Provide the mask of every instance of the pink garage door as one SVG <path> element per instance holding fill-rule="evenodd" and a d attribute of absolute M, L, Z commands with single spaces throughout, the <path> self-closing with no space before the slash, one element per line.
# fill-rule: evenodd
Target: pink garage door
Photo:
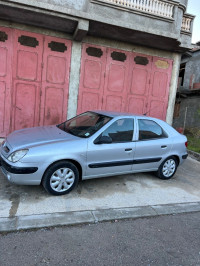
<path fill-rule="evenodd" d="M 105 81 L 104 86 L 103 101 L 102 109 L 110 111 L 124 111 L 126 107 L 126 101 L 127 93 L 128 81 L 129 57 L 129 53 L 120 51 L 119 50 L 107 49 L 107 55 L 106 70 Z"/>
<path fill-rule="evenodd" d="M 10 97 L 12 74 L 11 64 L 12 50 L 12 45 L 11 30 L 8 28 L 1 28 L 0 26 L 0 137 L 5 135 L 8 134 L 10 125 L 10 117 L 11 95 Z"/>
<path fill-rule="evenodd" d="M 59 123 L 66 120 L 67 109 L 68 97 L 69 73 L 70 68 L 71 52 L 71 43 L 70 41 L 46 36 L 44 43 L 43 63 L 42 82 L 41 110 L 40 119 L 40 125 L 47 125 Z"/>
<path fill-rule="evenodd" d="M 3 28 L 0 34 L 0 39 L 7 39 L 4 41 L 0 41 L 1 56 L 0 69 L 0 92 L 1 102 L 8 103 L 0 106 L 0 113 L 3 121 L 0 125 L 0 131 L 2 138 L 10 131 L 27 127 L 42 125 L 48 125 L 58 123 L 66 118 L 68 93 L 69 75 L 71 52 L 71 41 L 56 38 L 34 33 L 17 30 Z M 9 110 L 12 110 L 12 115 L 9 114 Z M 5 91 L 6 86 L 8 88 L 6 93 Z M 11 121 L 11 126 L 8 122 Z M 4 37 L 5 33 L 7 37 Z"/>
<path fill-rule="evenodd" d="M 172 64 L 172 60 L 144 55 L 130 52 L 86 44 L 84 44 L 82 48 L 82 54 L 81 73 L 79 91 L 79 96 L 77 113 L 79 113 L 87 110 L 100 109 L 111 111 L 123 111 L 131 113 L 143 114 L 146 113 L 151 116 L 157 117 L 164 120 L 166 119 L 166 112 L 168 103 L 169 83 L 171 78 Z M 89 59 L 91 62 L 95 62 L 96 68 L 88 64 Z M 91 50 L 93 53 L 88 54 Z"/>
<path fill-rule="evenodd" d="M 106 65 L 106 48 L 96 46 L 92 46 L 85 44 L 82 48 L 82 55 L 81 70 L 80 83 L 78 99 L 78 105 L 77 114 L 88 110 L 102 109 L 102 102 L 104 82 L 105 69 Z"/>
<path fill-rule="evenodd" d="M 43 36 L 41 35 L 14 30 L 14 38 L 13 45 L 14 43 L 13 64 L 13 99 L 12 126 L 12 130 L 15 130 L 23 128 L 37 126 L 39 123 L 39 111 L 40 97 L 41 75 L 42 67 L 43 41 Z"/>

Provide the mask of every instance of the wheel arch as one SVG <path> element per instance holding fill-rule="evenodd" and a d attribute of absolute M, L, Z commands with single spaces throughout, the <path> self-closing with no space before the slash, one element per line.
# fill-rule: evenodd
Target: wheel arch
<path fill-rule="evenodd" d="M 180 163 L 180 159 L 178 155 L 172 155 L 168 157 L 172 157 L 171 156 L 175 157 L 175 158 L 177 161 L 178 164 L 177 167 Z"/>
<path fill-rule="evenodd" d="M 82 178 L 82 168 L 81 164 L 77 161 L 72 159 L 60 159 L 62 160 L 58 160 L 50 164 L 46 169 L 43 174 L 40 184 L 42 184 L 42 181 L 46 172 L 47 172 L 47 170 L 55 164 L 59 162 L 70 162 L 74 164 L 77 168 L 79 173 L 79 179 L 81 182 Z"/>

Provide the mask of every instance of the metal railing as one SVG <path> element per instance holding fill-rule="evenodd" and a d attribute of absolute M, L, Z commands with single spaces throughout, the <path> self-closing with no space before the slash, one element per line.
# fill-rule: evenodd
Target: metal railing
<path fill-rule="evenodd" d="M 167 18 L 173 18 L 173 11 L 174 5 L 165 1 L 159 0 L 100 0 L 101 2 L 110 3 L 114 5 L 118 5 L 124 7 L 135 10 L 137 10 L 152 14 L 160 16 Z"/>

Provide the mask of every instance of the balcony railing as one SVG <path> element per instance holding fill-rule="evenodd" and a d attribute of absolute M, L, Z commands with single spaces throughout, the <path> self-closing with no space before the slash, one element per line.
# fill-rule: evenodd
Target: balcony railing
<path fill-rule="evenodd" d="M 111 4 L 135 10 L 138 10 L 143 12 L 148 13 L 155 15 L 160 16 L 167 18 L 173 18 L 173 11 L 174 5 L 165 1 L 161 0 L 97 0 L 100 2 L 110 3 Z"/>
<path fill-rule="evenodd" d="M 191 26 L 192 18 L 187 16 L 183 16 L 182 25 L 181 29 L 184 31 L 189 32 L 191 32 Z"/>

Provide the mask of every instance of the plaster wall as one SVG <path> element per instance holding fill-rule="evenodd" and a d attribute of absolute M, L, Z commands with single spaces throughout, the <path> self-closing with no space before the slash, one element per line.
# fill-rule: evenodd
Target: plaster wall
<path fill-rule="evenodd" d="M 40 0 L 40 2 L 42 2 L 50 4 L 63 6 L 69 8 L 75 9 L 78 10 L 85 11 L 87 10 L 88 2 L 90 1 L 86 0 Z"/>
<path fill-rule="evenodd" d="M 189 97 L 185 99 L 181 99 L 179 117 L 175 118 L 174 117 L 173 125 L 175 128 L 182 127 L 183 129 L 184 124 L 184 120 L 186 120 L 185 122 L 185 128 L 189 128 L 196 127 L 200 128 L 200 96 L 195 96 L 197 97 Z M 187 112 L 186 110 L 187 107 Z M 186 119 L 185 118 L 186 115 Z"/>
<path fill-rule="evenodd" d="M 186 65 L 184 78 L 183 89 L 187 89 L 186 90 L 190 89 L 190 83 L 192 78 L 192 83 L 200 83 L 200 51 L 193 53 L 193 55 L 191 59 L 190 57 L 188 62 L 186 62 Z M 193 77 L 190 76 L 194 75 L 193 76 Z"/>

